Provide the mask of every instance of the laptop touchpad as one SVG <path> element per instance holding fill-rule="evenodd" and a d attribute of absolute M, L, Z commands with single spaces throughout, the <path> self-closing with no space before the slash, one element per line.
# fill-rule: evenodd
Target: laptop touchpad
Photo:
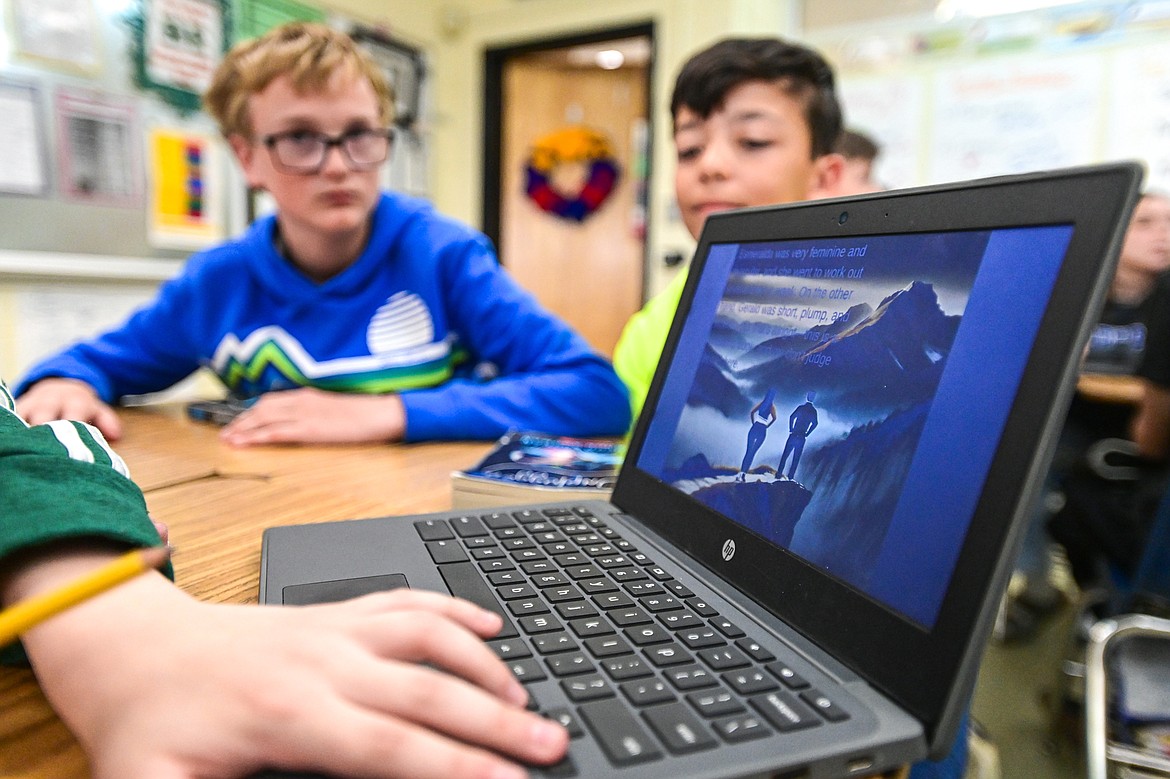
<path fill-rule="evenodd" d="M 383 575 L 285 586 L 282 591 L 282 603 L 286 605 L 307 605 L 343 601 L 376 592 L 386 591 L 409 586 L 404 574 L 389 574 Z"/>

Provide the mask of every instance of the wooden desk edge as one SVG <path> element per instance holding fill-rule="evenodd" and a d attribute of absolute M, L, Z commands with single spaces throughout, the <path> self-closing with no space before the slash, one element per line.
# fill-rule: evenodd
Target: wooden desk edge
<path fill-rule="evenodd" d="M 1097 373 L 1083 373 L 1078 377 L 1077 391 L 1087 399 L 1101 402 L 1136 405 L 1142 399 L 1144 392 L 1144 381 L 1138 376 Z"/>

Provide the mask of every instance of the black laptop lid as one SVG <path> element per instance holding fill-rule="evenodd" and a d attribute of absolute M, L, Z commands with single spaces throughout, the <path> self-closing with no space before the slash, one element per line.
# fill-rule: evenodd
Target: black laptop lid
<path fill-rule="evenodd" d="M 1018 532 L 1071 396 L 1078 356 L 1101 307 L 1142 174 L 1138 165 L 1118 164 L 718 214 L 706 222 L 687 285 L 614 496 L 614 502 L 699 559 L 922 719 L 936 754 L 949 746 L 973 680 L 996 603 L 1010 573 Z"/>

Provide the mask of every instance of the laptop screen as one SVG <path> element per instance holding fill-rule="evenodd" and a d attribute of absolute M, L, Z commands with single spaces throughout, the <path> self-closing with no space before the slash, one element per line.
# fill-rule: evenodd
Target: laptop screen
<path fill-rule="evenodd" d="M 638 467 L 775 546 L 830 575 L 927 631 L 934 626 L 1072 234 L 1071 224 L 777 242 L 713 243 L 637 459 Z"/>

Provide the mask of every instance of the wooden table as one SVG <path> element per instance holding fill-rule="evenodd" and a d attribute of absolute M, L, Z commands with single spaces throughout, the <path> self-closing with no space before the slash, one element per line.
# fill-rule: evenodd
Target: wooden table
<path fill-rule="evenodd" d="M 143 490 L 152 517 L 169 525 L 178 584 L 191 594 L 208 601 L 243 603 L 257 602 L 262 530 L 270 526 L 450 509 L 450 471 L 475 463 L 491 445 L 479 442 L 384 445 L 231 448 L 218 442 L 218 427 L 185 419 L 182 408 L 166 406 L 122 410 L 125 434 L 115 445 Z M 15 779 L 82 779 L 89 774 L 84 754 L 48 705 L 30 671 L 0 667 L 0 777 Z"/>
<path fill-rule="evenodd" d="M 1098 402 L 1136 405 L 1142 398 L 1144 385 L 1141 379 L 1132 375 L 1096 373 L 1083 373 L 1078 377 L 1077 392 L 1087 399 Z"/>

